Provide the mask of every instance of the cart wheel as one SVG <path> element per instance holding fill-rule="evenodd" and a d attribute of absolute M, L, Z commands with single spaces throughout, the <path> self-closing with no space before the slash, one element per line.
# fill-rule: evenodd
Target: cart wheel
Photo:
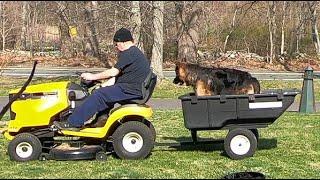
<path fill-rule="evenodd" d="M 236 129 L 229 131 L 229 132 L 224 142 L 224 147 L 225 151 L 230 158 L 235 160 L 242 159 L 244 158 L 253 156 L 254 153 L 257 147 L 257 141 L 256 137 L 253 133 L 253 132 L 247 129 Z"/>
<path fill-rule="evenodd" d="M 252 132 L 255 136 L 257 141 L 259 141 L 259 134 L 258 129 L 250 129 L 251 132 L 252 130 Z"/>
<path fill-rule="evenodd" d="M 117 155 L 122 159 L 142 159 L 148 156 L 151 152 L 154 146 L 154 142 L 151 129 L 141 122 L 135 121 L 131 121 L 123 124 L 116 129 L 112 136 L 114 138 L 113 143 L 114 150 Z"/>
<path fill-rule="evenodd" d="M 107 154 L 105 152 L 101 151 L 97 153 L 96 154 L 96 160 L 99 161 L 106 161 L 107 159 Z"/>
<path fill-rule="evenodd" d="M 9 155 L 11 160 L 23 162 L 26 161 L 37 160 L 39 159 L 42 152 L 42 146 L 40 141 L 35 135 L 28 133 L 21 133 L 23 134 L 19 134 L 9 143 L 8 148 L 8 153 Z"/>

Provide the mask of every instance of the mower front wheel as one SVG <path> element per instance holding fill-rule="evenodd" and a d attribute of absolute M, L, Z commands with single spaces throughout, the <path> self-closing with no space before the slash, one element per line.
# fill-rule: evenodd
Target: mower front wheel
<path fill-rule="evenodd" d="M 28 133 L 22 133 L 20 134 L 19 134 L 9 143 L 8 148 L 8 153 L 9 155 L 11 160 L 22 162 L 34 160 L 38 160 L 42 152 L 42 146 L 40 141 L 35 135 Z"/>
<path fill-rule="evenodd" d="M 123 124 L 116 129 L 112 136 L 113 138 L 113 145 L 115 153 L 122 159 L 142 159 L 148 156 L 151 152 L 154 146 L 154 138 L 152 133 L 149 127 L 143 123 L 138 121 L 131 121 Z"/>

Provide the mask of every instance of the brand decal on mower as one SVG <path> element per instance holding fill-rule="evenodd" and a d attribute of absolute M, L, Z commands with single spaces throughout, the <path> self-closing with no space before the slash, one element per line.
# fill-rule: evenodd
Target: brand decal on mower
<path fill-rule="evenodd" d="M 58 92 L 41 92 L 37 93 L 25 93 L 21 95 L 19 99 L 21 100 L 26 99 L 39 99 L 48 97 L 53 98 L 57 98 L 58 96 Z"/>

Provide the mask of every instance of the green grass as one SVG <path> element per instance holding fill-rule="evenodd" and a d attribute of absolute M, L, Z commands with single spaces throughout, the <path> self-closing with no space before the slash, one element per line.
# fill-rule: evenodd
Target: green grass
<path fill-rule="evenodd" d="M 171 99 L 169 98 L 177 99 L 180 95 L 184 95 L 186 93 L 194 91 L 190 86 L 180 86 L 172 83 L 172 80 L 168 79 L 164 79 L 162 82 L 157 85 L 151 98 L 164 98 Z M 295 88 L 302 91 L 303 80 L 295 81 L 286 80 L 288 81 L 275 80 L 273 81 L 268 80 L 260 80 L 261 90 L 274 89 L 290 89 Z M 23 85 L 27 78 L 5 77 L 0 77 L 0 96 L 7 96 L 9 91 L 12 89 L 19 88 Z M 80 82 L 76 77 L 61 77 L 41 78 L 37 77 L 39 78 L 34 78 L 31 82 L 31 84 L 37 84 L 47 82 L 59 81 L 68 80 L 75 82 Z M 316 101 L 320 101 L 320 80 L 314 80 L 314 92 Z M 299 100 L 300 95 L 296 96 Z"/>
<path fill-rule="evenodd" d="M 185 178 L 199 179 L 204 178 L 220 178 L 229 173 L 241 171 L 258 171 L 263 173 L 268 178 L 310 178 L 320 179 L 320 114 L 310 114 L 310 115 L 288 112 L 286 112 L 274 123 L 268 127 L 259 130 L 260 138 L 257 150 L 253 157 L 248 158 L 241 160 L 232 160 L 223 154 L 223 142 L 220 142 L 226 137 L 227 131 L 205 131 L 198 133 L 201 138 L 213 138 L 220 141 L 214 144 L 177 147 L 156 147 L 152 152 L 151 156 L 144 160 L 133 161 L 125 160 L 121 160 L 109 155 L 107 162 L 91 161 L 36 161 L 21 163 L 10 161 L 7 152 L 8 141 L 0 134 L 0 167 L 1 177 L 6 178 L 33 178 L 37 179 L 46 178 L 67 178 L 78 179 L 83 178 L 87 179 L 96 178 L 121 178 L 125 179 L 130 178 L 167 178 L 171 179 L 176 178 L 180 179 Z M 191 140 L 190 133 L 184 126 L 183 119 L 183 115 L 181 110 L 154 110 L 155 112 L 151 120 L 156 128 L 157 134 L 157 142 L 161 143 Z M 153 98 L 176 98 L 179 96 L 192 91 L 191 87 L 174 85 L 170 80 L 165 79 L 162 83 L 157 86 L 153 94 Z M 269 89 L 289 89 L 294 88 L 301 89 L 302 85 L 302 81 L 260 81 L 262 90 Z M 27 78 L 0 77 L 0 95 L 7 95 L 9 90 L 21 87 Z M 35 78 L 30 84 L 66 80 L 78 81 L 76 78 L 70 78 L 63 77 L 59 78 Z M 320 101 L 320 81 L 314 81 L 315 93 L 315 97 L 316 101 Z M 2 119 L 8 121 L 8 114 Z"/>
<path fill-rule="evenodd" d="M 223 154 L 223 142 L 219 141 L 213 144 L 178 147 L 155 147 L 151 155 L 147 159 L 134 161 L 126 160 L 120 160 L 110 155 L 107 161 L 103 162 L 86 160 L 87 161 L 36 161 L 21 163 L 10 161 L 8 155 L 6 154 L 8 141 L 0 137 L 0 167 L 1 177 L 6 178 L 33 178 L 37 179 L 46 178 L 74 178 L 72 179 L 89 178 L 123 178 L 121 179 L 134 178 L 159 178 L 176 179 L 189 178 L 195 179 L 208 178 L 213 179 L 220 178 L 229 173 L 241 171 L 257 171 L 265 174 L 268 179 L 283 178 L 295 178 L 320 179 L 320 132 L 320 114 L 307 115 L 296 113 L 285 113 L 267 128 L 259 129 L 260 137 L 258 148 L 253 157 L 248 158 L 241 160 L 232 160 Z M 157 132 L 157 137 L 156 141 L 160 143 L 187 140 L 191 140 L 189 131 L 184 128 L 182 110 L 155 110 L 152 120 Z M 198 134 L 202 138 L 213 138 L 217 140 L 221 140 L 225 138 L 227 131 L 203 131 Z"/>

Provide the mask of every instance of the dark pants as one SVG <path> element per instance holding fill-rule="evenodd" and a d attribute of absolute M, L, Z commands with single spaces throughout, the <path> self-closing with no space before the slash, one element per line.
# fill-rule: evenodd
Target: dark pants
<path fill-rule="evenodd" d="M 78 107 L 76 107 L 74 111 L 68 119 L 68 121 L 72 126 L 76 127 L 80 127 L 84 125 L 85 121 L 89 120 L 96 113 L 104 110 L 108 108 L 112 108 L 116 102 L 127 100 L 134 99 L 142 98 L 139 95 L 127 94 L 124 92 L 122 90 L 118 85 L 113 85 L 115 86 L 109 86 L 100 88 L 94 91 L 91 95 L 87 97 L 83 103 Z"/>

